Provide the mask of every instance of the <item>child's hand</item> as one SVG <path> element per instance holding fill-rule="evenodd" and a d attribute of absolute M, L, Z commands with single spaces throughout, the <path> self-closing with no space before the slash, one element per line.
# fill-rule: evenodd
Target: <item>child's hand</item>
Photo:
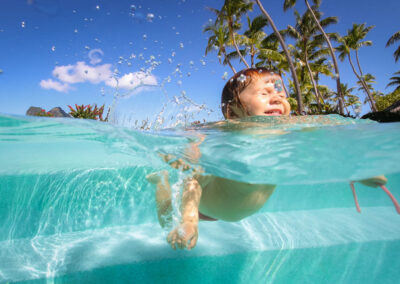
<path fill-rule="evenodd" d="M 188 250 L 192 249 L 196 245 L 198 238 L 198 227 L 197 222 L 185 222 L 180 225 L 171 231 L 168 236 L 167 239 L 168 242 L 174 250 L 177 248 L 182 249 L 187 248 Z"/>
<path fill-rule="evenodd" d="M 382 176 L 378 176 L 370 178 L 357 181 L 364 185 L 371 187 L 375 187 L 374 188 L 378 187 L 387 183 L 387 179 L 385 176 L 381 175 Z"/>

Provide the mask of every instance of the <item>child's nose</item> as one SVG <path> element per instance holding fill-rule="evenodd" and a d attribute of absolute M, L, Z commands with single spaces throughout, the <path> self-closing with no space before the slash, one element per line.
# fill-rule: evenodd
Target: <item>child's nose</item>
<path fill-rule="evenodd" d="M 279 96 L 275 95 L 271 97 L 269 101 L 269 104 L 272 105 L 281 104 L 281 98 Z"/>

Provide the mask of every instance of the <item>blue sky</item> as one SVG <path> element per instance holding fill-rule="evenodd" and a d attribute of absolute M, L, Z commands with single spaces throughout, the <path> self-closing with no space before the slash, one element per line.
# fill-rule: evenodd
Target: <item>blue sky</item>
<path fill-rule="evenodd" d="M 149 0 L 145 1 L 107 0 L 0 0 L 0 107 L 0 113 L 24 114 L 30 106 L 41 106 L 47 110 L 58 105 L 67 111 L 67 105 L 92 103 L 111 105 L 116 89 L 116 78 L 118 78 L 119 93 L 128 98 L 120 99 L 116 111 L 120 116 L 131 120 L 153 118 L 161 111 L 163 104 L 170 100 L 163 114 L 171 115 L 180 109 L 171 102 L 182 101 L 182 93 L 197 104 L 185 109 L 190 112 L 204 104 L 208 108 L 200 113 L 209 120 L 222 119 L 218 109 L 221 91 L 226 81 L 222 78 L 224 73 L 233 74 L 228 66 L 220 66 L 215 52 L 203 57 L 208 37 L 202 31 L 204 25 L 215 16 L 205 7 L 221 8 L 223 0 Z M 391 90 L 385 88 L 394 72 L 399 70 L 399 64 L 394 62 L 393 53 L 396 47 L 384 48 L 388 38 L 399 29 L 398 14 L 400 10 L 400 1 L 394 0 L 375 1 L 369 0 L 324 0 L 321 7 L 325 16 L 338 16 L 339 22 L 327 31 L 336 31 L 343 35 L 355 23 L 364 23 L 375 26 L 366 39 L 373 40 L 373 46 L 360 49 L 360 60 L 365 73 L 371 73 L 377 78 L 376 89 L 385 92 Z M 262 1 L 281 30 L 294 22 L 293 11 L 282 12 L 283 1 Z M 355 87 L 356 80 L 346 60 L 339 66 L 343 82 Z M 324 78 L 321 82 L 334 88 L 335 84 L 330 78 Z M 306 9 L 302 0 L 296 7 L 301 13 Z M 250 17 L 261 14 L 256 6 Z M 245 67 L 238 62 L 233 62 L 238 70 Z M 363 112 L 370 110 L 366 105 Z M 365 97 L 360 90 L 360 97 Z"/>

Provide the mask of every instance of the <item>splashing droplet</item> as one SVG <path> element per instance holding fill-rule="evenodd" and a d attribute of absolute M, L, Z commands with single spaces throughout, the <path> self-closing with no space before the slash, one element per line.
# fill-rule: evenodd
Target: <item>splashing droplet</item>
<path fill-rule="evenodd" d="M 147 39 L 147 35 L 145 33 L 143 36 L 144 41 L 145 40 Z"/>
<path fill-rule="evenodd" d="M 223 76 L 222 77 L 223 80 L 226 80 L 228 77 L 228 72 L 224 72 Z"/>
<path fill-rule="evenodd" d="M 246 76 L 243 74 L 241 74 L 237 79 L 238 81 L 242 83 L 246 81 Z"/>
<path fill-rule="evenodd" d="M 87 50 L 90 50 L 90 47 L 88 46 L 83 47 Z"/>
<path fill-rule="evenodd" d="M 96 10 L 100 10 L 100 6 L 98 5 L 96 5 Z"/>
<path fill-rule="evenodd" d="M 168 62 L 171 64 L 173 62 L 171 58 L 168 58 Z"/>
<path fill-rule="evenodd" d="M 152 22 L 154 18 L 154 14 L 150 13 L 148 13 L 146 17 L 146 19 L 148 22 Z"/>
<path fill-rule="evenodd" d="M 179 44 L 180 48 L 184 48 L 184 47 L 183 43 L 181 43 Z"/>
<path fill-rule="evenodd" d="M 182 81 L 180 80 L 178 80 L 177 83 L 180 87 L 182 85 Z"/>
<path fill-rule="evenodd" d="M 57 49 L 56 48 L 55 46 L 52 46 L 51 49 L 53 52 Z"/>
<path fill-rule="evenodd" d="M 24 28 L 25 28 L 25 21 L 22 21 L 21 23 L 21 27 Z"/>
<path fill-rule="evenodd" d="M 78 33 L 78 29 L 74 29 L 74 33 Z"/>

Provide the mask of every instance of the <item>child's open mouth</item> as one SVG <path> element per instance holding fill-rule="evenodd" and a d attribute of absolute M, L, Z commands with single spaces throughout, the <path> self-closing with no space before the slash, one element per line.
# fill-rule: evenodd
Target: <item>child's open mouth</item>
<path fill-rule="evenodd" d="M 278 115 L 282 115 L 282 111 L 278 109 L 271 109 L 273 110 L 269 110 L 264 112 L 266 114 L 264 115 L 271 116 Z"/>

